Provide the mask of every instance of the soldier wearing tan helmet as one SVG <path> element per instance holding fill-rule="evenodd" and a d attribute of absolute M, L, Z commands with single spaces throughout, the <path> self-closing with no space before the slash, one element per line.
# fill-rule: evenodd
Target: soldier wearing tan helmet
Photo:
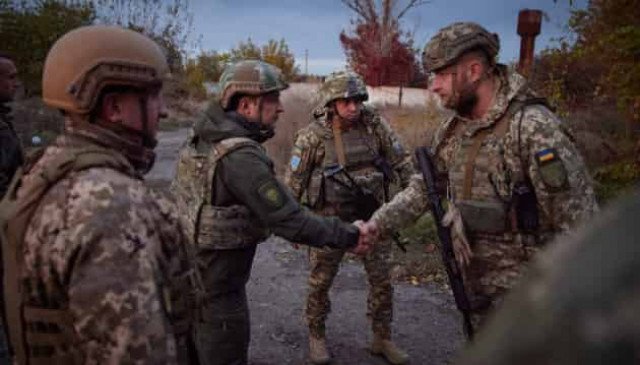
<path fill-rule="evenodd" d="M 150 191 L 143 183 L 142 174 L 151 168 L 154 158 L 153 150 L 158 121 L 165 113 L 161 90 L 168 68 L 160 48 L 146 36 L 117 27 L 90 26 L 73 30 L 62 37 L 53 45 L 46 58 L 43 77 L 43 97 L 46 104 L 61 111 L 65 117 L 65 130 L 54 142 L 17 173 L 0 207 L 0 217 L 5 275 L 6 310 L 11 344 L 18 364 L 55 363 L 75 364 L 92 363 L 159 363 L 168 364 L 189 363 L 195 358 L 190 351 L 190 298 L 200 287 L 191 270 L 186 243 L 173 207 L 166 199 Z"/>
<path fill-rule="evenodd" d="M 292 153 L 292 159 L 286 174 L 286 182 L 296 197 L 318 214 L 325 215 L 338 215 L 345 223 L 368 218 L 381 203 L 389 200 L 390 183 L 406 187 L 413 172 L 410 158 L 384 118 L 373 108 L 362 103 L 368 99 L 368 92 L 363 80 L 356 73 L 341 71 L 330 75 L 322 85 L 318 93 L 318 105 L 312 114 L 310 125 L 297 132 Z M 363 259 L 370 285 L 367 314 L 370 320 L 373 336 L 371 352 L 383 356 L 394 365 L 408 362 L 408 355 L 391 341 L 391 327 L 393 307 L 393 289 L 390 276 L 391 262 L 391 240 L 387 239 L 376 245 Z M 344 249 L 335 248 L 311 249 L 310 260 L 309 290 L 305 314 L 310 334 L 309 341 L 311 362 L 315 364 L 326 364 L 331 360 L 326 346 L 325 323 L 331 306 L 329 292 L 345 253 Z"/>
<path fill-rule="evenodd" d="M 500 47 L 498 37 L 477 24 L 467 22 L 452 24 L 440 30 L 426 45 L 423 56 L 424 69 L 430 73 L 430 90 L 439 95 L 444 106 L 456 113 L 441 125 L 431 144 L 431 151 L 440 171 L 446 175 L 448 210 L 443 224 L 451 226 L 455 255 L 462 272 L 471 308 L 471 324 L 476 330 L 506 292 L 516 283 L 528 261 L 552 237 L 567 230 L 578 222 L 590 217 L 597 207 L 592 183 L 582 159 L 558 118 L 551 111 L 543 100 L 536 97 L 521 75 L 495 61 Z M 384 234 L 414 221 L 427 210 L 428 199 L 424 182 L 416 177 L 407 188 L 373 215 L 370 223 Z"/>
<path fill-rule="evenodd" d="M 367 248 L 366 235 L 361 234 L 358 228 L 334 218 L 325 218 L 313 215 L 299 205 L 285 186 L 276 178 L 272 162 L 260 144 L 274 135 L 278 115 L 283 112 L 279 93 L 288 87 L 279 69 L 267 63 L 255 60 L 246 60 L 228 66 L 221 77 L 219 84 L 220 94 L 197 120 L 191 136 L 180 151 L 177 172 L 172 187 L 177 199 L 179 211 L 189 238 L 196 246 L 200 272 L 206 292 L 201 318 L 197 326 L 197 342 L 201 364 L 246 365 L 250 338 L 249 314 L 245 286 L 249 278 L 257 244 L 264 240 L 271 233 L 296 242 L 303 242 L 316 247 L 330 246 L 359 251 Z"/>

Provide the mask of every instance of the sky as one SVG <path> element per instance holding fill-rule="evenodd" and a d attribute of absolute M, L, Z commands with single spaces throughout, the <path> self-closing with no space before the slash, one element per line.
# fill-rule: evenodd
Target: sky
<path fill-rule="evenodd" d="M 305 50 L 308 50 L 308 70 L 310 74 L 324 75 L 346 66 L 346 60 L 339 38 L 340 31 L 352 29 L 351 21 L 356 18 L 354 13 L 339 0 L 190 0 L 190 8 L 194 15 L 193 36 L 201 36 L 197 50 L 213 50 L 224 52 L 250 37 L 254 43 L 261 45 L 267 43 L 269 39 L 285 39 L 301 70 L 305 72 Z M 425 4 L 410 10 L 402 20 L 403 29 L 413 31 L 416 44 L 421 48 L 441 28 L 455 21 L 475 21 L 491 31 L 499 34 L 501 42 L 500 62 L 507 63 L 518 59 L 520 39 L 516 31 L 518 11 L 523 8 L 538 9 L 547 14 L 547 20 L 543 21 L 541 34 L 536 38 L 536 52 L 553 45 L 552 39 L 567 34 L 566 26 L 571 10 L 586 8 L 588 0 L 573 0 L 572 6 L 568 0 L 494 0 L 431 0 Z M 408 0 L 399 0 L 404 4 Z"/>

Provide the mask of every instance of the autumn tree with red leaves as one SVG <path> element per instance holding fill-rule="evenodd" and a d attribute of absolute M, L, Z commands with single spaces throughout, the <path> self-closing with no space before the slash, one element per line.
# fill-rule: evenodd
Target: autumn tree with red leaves
<path fill-rule="evenodd" d="M 345 5 L 356 13 L 358 17 L 352 23 L 354 27 L 352 34 L 348 34 L 343 30 L 340 35 L 340 40 L 345 51 L 349 64 L 354 71 L 363 77 L 367 84 L 373 86 L 389 86 L 410 85 L 424 78 L 420 67 L 416 67 L 418 62 L 413 45 L 413 38 L 411 33 L 402 31 L 400 27 L 400 20 L 409 10 L 427 2 L 420 0 L 410 0 L 401 8 L 401 0 L 382 0 L 378 6 L 376 0 L 341 0 Z"/>

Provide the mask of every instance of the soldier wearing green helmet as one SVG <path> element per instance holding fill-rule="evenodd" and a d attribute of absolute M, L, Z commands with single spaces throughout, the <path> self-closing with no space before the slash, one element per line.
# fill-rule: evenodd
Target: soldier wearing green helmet
<path fill-rule="evenodd" d="M 312 114 L 310 124 L 298 132 L 295 139 L 291 161 L 286 174 L 285 180 L 295 196 L 317 213 L 323 215 L 337 215 L 345 222 L 369 218 L 379 204 L 390 199 L 389 188 L 390 183 L 406 186 L 412 173 L 411 163 L 402 145 L 391 130 L 386 120 L 373 108 L 362 103 L 368 99 L 367 89 L 362 79 L 354 73 L 342 71 L 330 75 L 322 85 L 317 96 L 317 106 Z M 408 362 L 408 355 L 391 342 L 391 331 L 393 288 L 390 281 L 390 264 L 391 240 L 386 240 L 374 246 L 373 250 L 363 258 L 370 285 L 368 304 L 368 314 L 374 335 L 371 352 L 385 357 L 392 364 L 402 364 Z M 329 291 L 345 252 L 342 248 L 321 248 L 310 250 L 311 271 L 309 278 L 309 291 L 305 314 L 310 334 L 309 341 L 311 362 L 315 364 L 324 364 L 330 361 L 325 339 L 325 321 L 330 310 Z"/>
<path fill-rule="evenodd" d="M 172 188 L 177 200 L 179 214 L 188 237 L 195 248 L 199 271 L 206 293 L 196 331 L 200 364 L 246 365 L 250 336 L 249 314 L 245 286 L 249 278 L 257 244 L 264 240 L 271 233 L 293 241 L 303 241 L 314 246 L 333 246 L 358 251 L 367 249 L 366 238 L 356 226 L 344 223 L 335 218 L 317 217 L 301 207 L 283 184 L 276 179 L 273 163 L 260 143 L 274 136 L 274 127 L 282 108 L 280 93 L 288 87 L 279 69 L 267 63 L 255 60 L 246 60 L 228 66 L 221 77 L 219 95 L 197 119 L 191 135 L 180 151 L 177 172 Z"/>
<path fill-rule="evenodd" d="M 499 51 L 499 38 L 479 25 L 471 22 L 458 22 L 443 28 L 425 45 L 423 56 L 424 69 L 430 73 L 430 90 L 439 96 L 444 106 L 456 113 L 444 122 L 436 132 L 430 147 L 439 171 L 446 177 L 443 182 L 447 187 L 448 210 L 442 223 L 451 228 L 454 252 L 462 273 L 470 305 L 471 325 L 478 330 L 487 316 L 500 302 L 503 296 L 518 280 L 525 267 L 539 249 L 553 237 L 566 231 L 580 221 L 588 218 L 598 209 L 591 179 L 580 155 L 562 123 L 547 106 L 528 86 L 524 77 L 495 61 Z M 408 187 L 374 214 L 369 224 L 383 235 L 415 221 L 428 209 L 428 198 L 422 178 L 413 179 Z"/>

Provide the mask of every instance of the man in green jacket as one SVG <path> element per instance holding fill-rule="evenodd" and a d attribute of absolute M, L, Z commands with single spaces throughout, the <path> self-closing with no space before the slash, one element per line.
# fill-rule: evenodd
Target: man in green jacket
<path fill-rule="evenodd" d="M 366 234 L 361 235 L 357 227 L 334 218 L 318 217 L 300 206 L 285 186 L 276 178 L 272 161 L 261 144 L 274 135 L 274 125 L 283 109 L 279 99 L 281 91 L 288 87 L 279 69 L 261 61 L 242 61 L 228 67 L 221 77 L 219 98 L 213 101 L 195 123 L 192 135 L 180 151 L 177 174 L 172 187 L 177 198 L 180 215 L 189 236 L 196 248 L 199 269 L 207 292 L 197 330 L 199 356 L 202 364 L 246 364 L 250 337 L 249 316 L 245 286 L 249 278 L 257 245 L 271 233 L 296 242 L 304 242 L 317 247 L 355 248 L 356 253 L 367 249 Z"/>

